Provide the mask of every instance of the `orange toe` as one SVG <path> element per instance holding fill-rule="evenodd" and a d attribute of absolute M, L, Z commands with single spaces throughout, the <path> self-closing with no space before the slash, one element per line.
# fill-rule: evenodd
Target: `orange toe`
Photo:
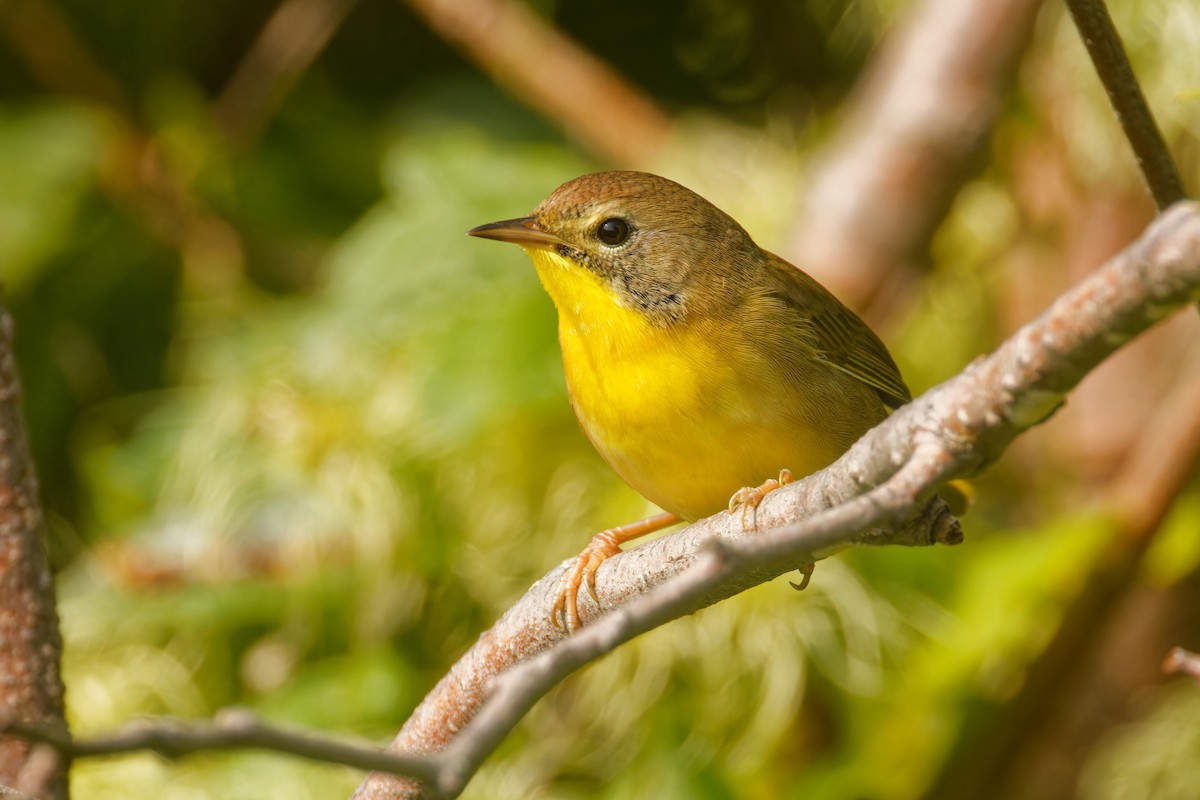
<path fill-rule="evenodd" d="M 595 535 L 566 572 L 562 576 L 551 612 L 551 622 L 557 627 L 564 626 L 569 632 L 580 628 L 578 601 L 580 587 L 585 586 L 598 607 L 599 601 L 596 589 L 596 572 L 604 561 L 622 551 L 620 545 L 627 541 L 660 530 L 682 520 L 673 513 L 662 513 L 639 521 L 607 530 Z"/>
<path fill-rule="evenodd" d="M 595 573 L 603 562 L 621 551 L 612 530 L 607 530 L 595 536 L 579 555 L 569 569 L 563 574 L 552 610 L 551 620 L 558 627 L 560 616 L 567 630 L 574 631 L 579 627 L 578 599 L 580 587 L 585 585 L 595 602 L 599 605 L 595 587 Z"/>
<path fill-rule="evenodd" d="M 755 487 L 744 487 L 733 494 L 730 499 L 728 509 L 731 515 L 739 508 L 741 509 L 742 523 L 743 529 L 746 529 L 745 517 L 748 510 L 752 514 L 751 529 L 756 528 L 756 511 L 766 495 L 794 481 L 792 473 L 787 468 L 780 471 L 778 479 L 769 479 L 759 486 Z"/>

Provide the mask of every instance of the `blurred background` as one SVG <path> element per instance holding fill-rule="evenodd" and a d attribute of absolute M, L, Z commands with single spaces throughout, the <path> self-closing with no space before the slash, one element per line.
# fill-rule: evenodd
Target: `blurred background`
<path fill-rule="evenodd" d="M 182 2 L 19 0 L 0 4 L 0 261 L 58 579 L 70 724 L 78 736 L 96 735 L 144 714 L 204 717 L 235 703 L 275 721 L 388 741 L 434 681 L 527 586 L 601 530 L 651 511 L 606 468 L 579 432 L 566 401 L 551 305 L 520 251 L 466 238 L 470 226 L 524 214 L 559 184 L 589 170 L 630 166 L 663 173 L 695 189 L 738 218 L 759 242 L 817 275 L 881 331 L 916 393 L 955 374 L 1139 234 L 1155 212 L 1077 34 L 1060 3 L 1025 0 L 672 0 L 655 4 L 586 0 L 313 0 Z M 1170 645 L 1200 649 L 1200 488 L 1192 475 L 1200 392 L 1200 319 L 1192 310 L 1159 327 L 1090 376 L 1061 413 L 1024 437 L 984 475 L 963 547 L 849 552 L 823 563 L 801 596 L 779 580 L 646 636 L 572 678 L 541 702 L 470 785 L 468 798 L 1192 798 L 1200 778 L 1200 687 L 1159 670 Z M 304 798 L 348 795 L 362 774 L 254 752 L 165 761 L 149 754 L 75 764 L 71 784 L 78 798 Z M 1164 0 L 1113 0 L 1112 12 L 1187 183 L 1200 188 L 1200 5 Z"/>

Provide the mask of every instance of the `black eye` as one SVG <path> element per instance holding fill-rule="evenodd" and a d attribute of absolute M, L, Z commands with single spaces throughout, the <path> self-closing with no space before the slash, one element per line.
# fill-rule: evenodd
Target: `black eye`
<path fill-rule="evenodd" d="M 617 218 L 610 218 L 605 220 L 598 226 L 596 234 L 600 241 L 608 245 L 613 246 L 617 245 L 625 241 L 629 235 L 629 226 L 623 219 Z"/>

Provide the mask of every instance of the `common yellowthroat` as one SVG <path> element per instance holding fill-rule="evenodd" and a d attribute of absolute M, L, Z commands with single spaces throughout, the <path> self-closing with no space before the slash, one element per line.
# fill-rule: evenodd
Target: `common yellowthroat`
<path fill-rule="evenodd" d="M 668 179 L 641 172 L 611 171 L 582 176 L 559 187 L 528 216 L 479 226 L 468 234 L 518 244 L 527 252 L 558 311 L 560 345 L 571 403 L 580 425 L 600 454 L 630 486 L 668 513 L 596 535 L 564 577 L 551 618 L 562 615 L 568 628 L 578 626 L 578 589 L 585 581 L 594 598 L 595 569 L 625 541 L 681 520 L 698 520 L 725 508 L 751 507 L 792 473 L 805 476 L 830 464 L 889 412 L 912 398 L 886 347 L 867 325 L 808 274 L 759 247 L 735 220 L 695 193 Z"/>

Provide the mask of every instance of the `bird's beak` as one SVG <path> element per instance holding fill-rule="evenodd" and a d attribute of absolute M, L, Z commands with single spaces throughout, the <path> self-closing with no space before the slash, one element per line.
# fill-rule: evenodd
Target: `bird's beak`
<path fill-rule="evenodd" d="M 468 235 L 505 242 L 513 243 L 526 247 L 549 249 L 565 243 L 560 238 L 539 228 L 534 217 L 525 217 L 480 225 L 468 231 Z"/>

